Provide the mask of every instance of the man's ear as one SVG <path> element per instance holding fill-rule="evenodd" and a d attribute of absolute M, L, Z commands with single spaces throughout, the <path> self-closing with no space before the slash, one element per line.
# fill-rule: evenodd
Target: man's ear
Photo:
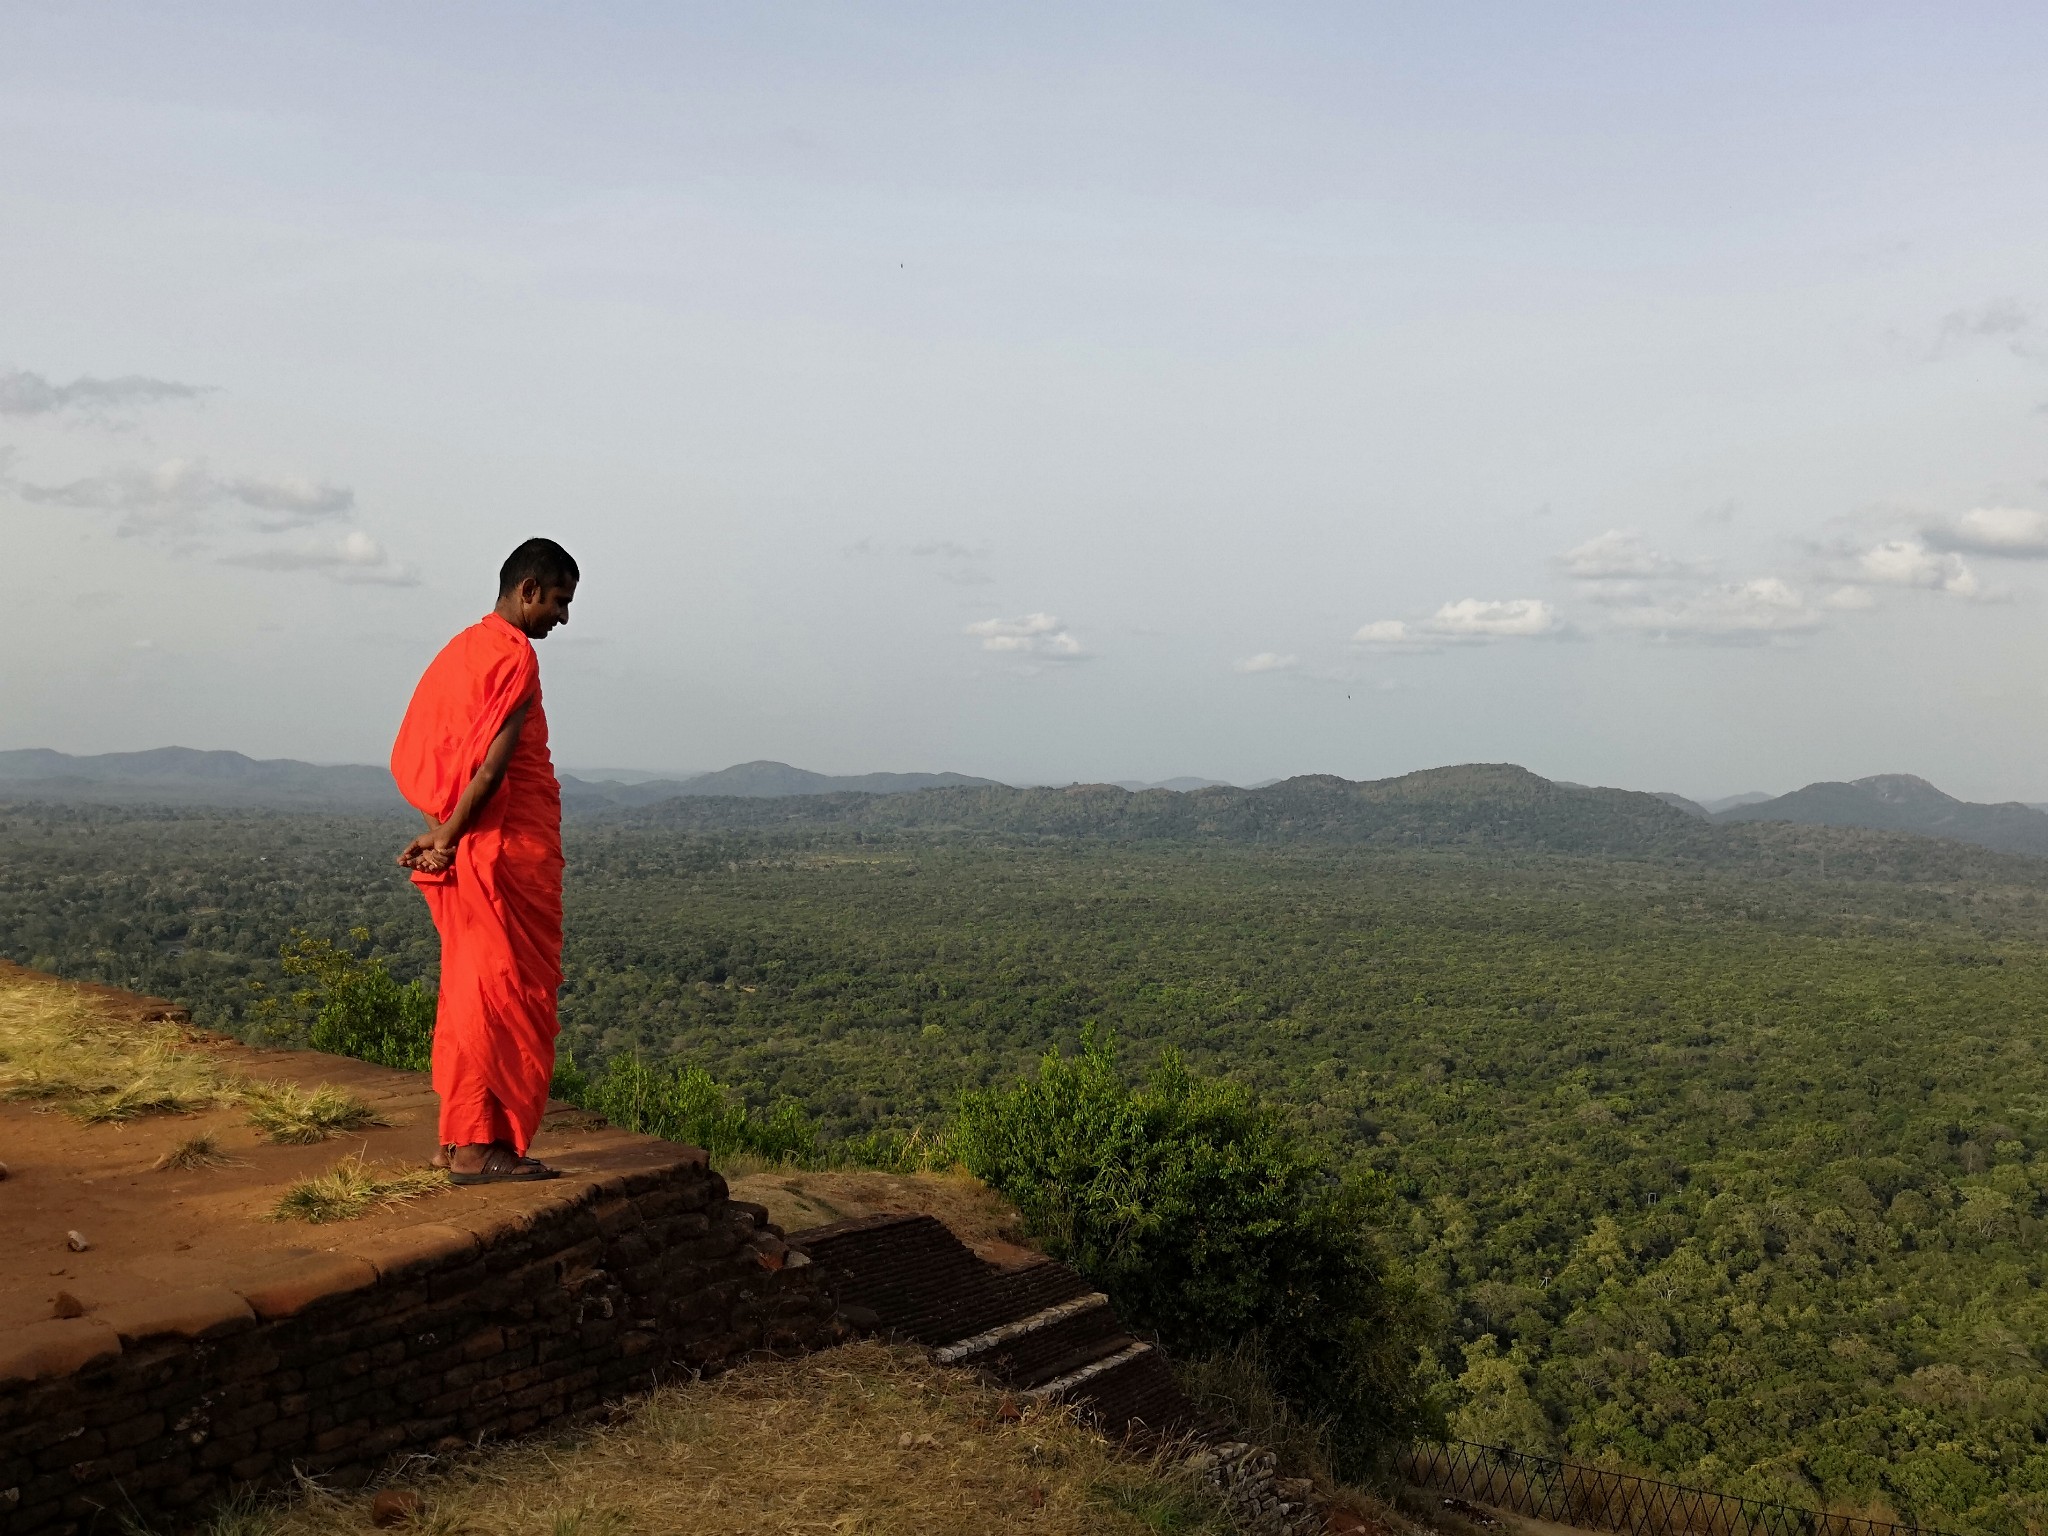
<path fill-rule="evenodd" d="M 529 576 L 522 579 L 518 591 L 519 597 L 523 605 L 532 606 L 538 604 L 542 596 L 541 584 L 537 578 Z"/>

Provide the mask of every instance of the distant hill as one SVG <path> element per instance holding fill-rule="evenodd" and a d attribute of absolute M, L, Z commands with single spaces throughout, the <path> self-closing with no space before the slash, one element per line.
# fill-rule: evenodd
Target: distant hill
<path fill-rule="evenodd" d="M 1355 782 L 1328 775 L 1299 776 L 1261 789 L 1211 787 L 1182 793 L 1153 788 L 1134 792 L 1106 784 L 1046 788 L 966 787 L 895 796 L 836 794 L 773 801 L 690 796 L 608 815 L 605 820 L 688 829 L 849 827 L 889 831 L 977 831 L 1020 837 L 1362 843 L 1396 846 L 1468 846 L 1539 848 L 1588 853 L 1648 853 L 1704 832 L 1699 819 L 1647 793 L 1560 785 L 1510 764 L 1477 764 L 1434 769 L 1379 781 Z"/>
<path fill-rule="evenodd" d="M 856 793 L 894 795 L 929 789 L 965 787 L 1007 788 L 996 781 L 948 772 L 874 773 L 862 775 L 826 775 L 770 760 L 756 760 L 702 775 L 683 783 L 675 793 L 696 796 L 732 796 L 750 798 Z M 651 785 L 635 786 L 643 791 Z"/>
<path fill-rule="evenodd" d="M 0 751 L 0 798 L 139 804 L 357 811 L 406 808 L 385 768 L 366 765 L 319 765 L 291 759 L 257 760 L 237 752 L 168 747 L 138 752 L 77 756 L 47 749 Z M 652 804 L 679 796 L 806 796 L 853 792 L 888 795 L 941 787 L 998 787 L 995 781 L 951 773 L 883 773 L 843 776 L 820 774 L 769 761 L 756 761 L 685 779 L 592 780 L 561 774 L 565 810 L 574 812 Z"/>
<path fill-rule="evenodd" d="M 404 804 L 385 768 L 362 765 L 319 765 L 291 759 L 257 760 L 237 752 L 168 747 L 136 752 L 76 756 L 46 749 L 0 750 L 0 798 L 134 804 L 348 810 L 404 810 Z"/>
<path fill-rule="evenodd" d="M 1708 814 L 1717 814 L 1740 807 L 1757 804 L 1778 798 L 1767 792 L 1753 791 L 1699 802 Z"/>
<path fill-rule="evenodd" d="M 1744 827 L 1760 833 L 1767 824 L 1848 829 L 1952 840 L 2001 853 L 2048 857 L 2048 814 L 2017 802 L 1987 805 L 1958 801 L 1917 776 L 1884 774 L 1847 783 L 1819 782 L 1787 795 L 1735 804 L 1717 812 L 1674 793 L 1644 793 L 1550 781 L 1513 764 L 1466 764 L 1369 782 L 1310 774 L 1247 789 L 1192 778 L 1137 788 L 1108 784 L 1018 788 L 953 772 L 828 775 L 762 759 L 690 778 L 626 782 L 561 775 L 565 811 L 572 819 L 712 830 L 829 827 L 925 833 L 982 832 L 1006 837 L 1460 846 L 1717 860 L 1806 845 L 1728 839 Z M 0 751 L 0 799 L 357 814 L 407 811 L 385 769 L 171 747 L 82 757 L 44 749 Z M 1896 844 L 1880 855 L 1868 842 L 1835 846 L 1825 858 L 1916 862 L 1935 855 L 1927 845 Z"/>
<path fill-rule="evenodd" d="M 862 775 L 826 775 L 770 760 L 757 760 L 683 780 L 591 781 L 562 775 L 565 812 L 583 813 L 610 807 L 644 807 L 680 797 L 723 797 L 749 799 L 816 796 L 854 793 L 889 796 L 936 788 L 969 787 L 1004 788 L 996 781 L 952 773 L 877 773 Z"/>
<path fill-rule="evenodd" d="M 2048 814 L 2017 802 L 1982 804 L 1956 800 L 1922 778 L 1904 774 L 1881 774 L 1849 782 L 1819 782 L 1779 797 L 1728 809 L 1714 816 L 1717 823 L 1784 822 L 1812 825 L 1861 827 L 1950 839 L 2008 853 L 2048 856 Z"/>
<path fill-rule="evenodd" d="M 1227 782 L 1192 776 L 1183 776 L 1160 781 L 1114 781 L 1117 787 L 1134 792 L 1149 789 L 1163 789 L 1176 792 L 1186 792 L 1205 788 L 1234 787 Z"/>
<path fill-rule="evenodd" d="M 1708 808 L 1689 798 L 1673 792 L 1652 792 L 1656 798 L 1683 811 L 1687 814 L 1700 819 L 1710 819 L 1710 812 Z"/>

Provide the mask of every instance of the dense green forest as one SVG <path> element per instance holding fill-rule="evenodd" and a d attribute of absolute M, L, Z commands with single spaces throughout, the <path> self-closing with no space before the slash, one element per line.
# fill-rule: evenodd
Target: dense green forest
<path fill-rule="evenodd" d="M 700 804 L 571 826 L 564 1028 L 580 1061 L 628 1053 L 701 1065 L 763 1106 L 791 1097 L 834 1136 L 944 1120 L 967 1090 L 1008 1084 L 1097 1022 L 1140 1070 L 1168 1047 L 1285 1105 L 1344 1158 L 1387 1176 L 1402 1195 L 1396 1241 L 1445 1311 L 1440 1390 L 1469 1437 L 1606 1459 L 1765 1498 L 1891 1509 L 1934 1525 L 2015 1533 L 2048 1520 L 2048 1071 L 2036 1047 L 2048 1001 L 2048 863 L 1878 834 L 1802 827 L 1708 828 L 1641 795 L 1609 809 L 1533 792 L 1527 816 L 1466 794 L 1447 818 L 1392 812 L 1225 823 L 1164 799 L 1138 823 L 1129 801 L 1048 791 L 1037 821 L 972 816 L 976 791 L 936 791 L 891 805 Z M 432 938 L 421 904 L 390 863 L 403 823 L 304 816 L 35 808 L 0 809 L 0 955 L 180 997 L 207 1022 L 247 1031 L 284 978 L 276 956 L 292 928 L 338 938 L 360 925 L 399 976 L 431 975 Z"/>

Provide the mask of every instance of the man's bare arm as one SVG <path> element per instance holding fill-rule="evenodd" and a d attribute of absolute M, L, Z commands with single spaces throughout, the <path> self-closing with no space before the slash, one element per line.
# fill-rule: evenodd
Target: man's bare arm
<path fill-rule="evenodd" d="M 444 870 L 453 862 L 455 846 L 470 823 L 499 787 L 521 733 L 528 706 L 523 705 L 513 712 L 492 742 L 483 761 L 463 791 L 448 820 L 437 825 L 428 816 L 428 830 L 418 837 L 397 857 L 399 865 L 432 873 Z"/>

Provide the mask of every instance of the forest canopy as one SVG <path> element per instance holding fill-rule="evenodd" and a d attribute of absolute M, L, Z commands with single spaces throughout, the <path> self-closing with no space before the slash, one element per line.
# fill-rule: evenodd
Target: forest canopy
<path fill-rule="evenodd" d="M 794 1100 L 827 1139 L 949 1123 L 966 1093 L 1011 1092 L 1052 1048 L 1073 1056 L 1090 1024 L 1112 1030 L 1140 1079 L 1169 1055 L 1275 1103 L 1338 1164 L 1392 1192 L 1393 1243 L 1449 1319 L 1434 1384 L 1463 1432 L 1787 1502 L 1880 1508 L 1945 1527 L 2014 1532 L 2048 1514 L 2047 1071 L 2037 1046 L 2048 1007 L 2048 864 L 1910 839 L 1805 826 L 1713 829 L 1720 841 L 1601 852 L 1478 840 L 1434 846 L 1315 839 L 1121 838 L 872 824 L 664 826 L 645 820 L 571 827 L 565 1039 L 589 1070 L 628 1056 L 663 1070 L 699 1067 L 762 1113 Z M 425 912 L 389 864 L 397 820 L 19 808 L 0 811 L 0 953 L 28 964 L 173 995 L 222 1028 L 258 1029 L 264 1002 L 299 986 L 278 957 L 292 929 L 339 939 L 358 926 L 400 984 L 434 978 Z"/>

